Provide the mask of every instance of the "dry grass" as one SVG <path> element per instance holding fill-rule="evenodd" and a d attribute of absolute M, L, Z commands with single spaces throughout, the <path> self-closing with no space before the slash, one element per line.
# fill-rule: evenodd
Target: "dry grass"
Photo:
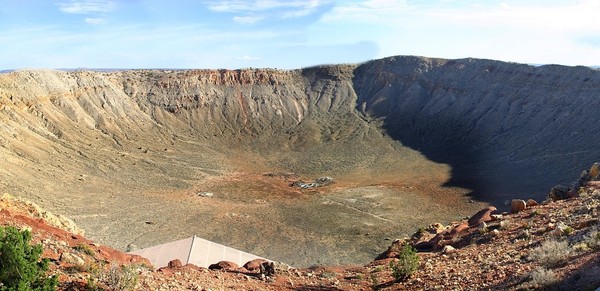
<path fill-rule="evenodd" d="M 561 241 L 549 240 L 543 242 L 540 247 L 532 250 L 530 255 L 531 259 L 537 262 L 541 265 L 547 267 L 556 267 L 566 262 L 571 252 L 567 241 Z"/>
<path fill-rule="evenodd" d="M 548 270 L 544 268 L 539 268 L 532 271 L 529 275 L 531 279 L 530 284 L 533 288 L 537 288 L 550 289 L 555 286 L 558 282 L 558 278 L 552 270 Z"/>

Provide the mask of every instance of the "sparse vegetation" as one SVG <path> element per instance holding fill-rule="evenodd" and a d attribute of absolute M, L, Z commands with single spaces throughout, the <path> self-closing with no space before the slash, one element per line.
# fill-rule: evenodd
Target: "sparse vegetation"
<path fill-rule="evenodd" d="M 95 254 L 94 250 L 88 245 L 86 244 L 81 243 L 73 247 L 74 249 L 84 253 L 90 256 L 94 256 Z"/>
<path fill-rule="evenodd" d="M 567 227 L 563 229 L 562 234 L 562 235 L 567 236 L 568 236 L 572 235 L 575 231 L 571 226 L 567 226 Z"/>
<path fill-rule="evenodd" d="M 139 275 L 136 269 L 138 267 L 134 265 L 127 265 L 120 266 L 116 264 L 112 264 L 106 269 L 102 266 L 97 269 L 94 269 L 87 281 L 87 287 L 92 290 L 104 290 L 98 286 L 103 286 L 110 290 L 119 291 L 130 290 L 134 290 L 138 283 Z"/>
<path fill-rule="evenodd" d="M 586 245 L 591 249 L 596 250 L 600 249 L 600 233 L 597 229 L 593 229 L 586 235 L 585 240 Z"/>
<path fill-rule="evenodd" d="M 531 282 L 530 283 L 531 287 L 536 288 L 542 288 L 547 289 L 552 287 L 556 285 L 558 281 L 556 274 L 552 270 L 548 270 L 544 268 L 538 268 L 530 273 Z"/>
<path fill-rule="evenodd" d="M 21 231 L 14 227 L 10 226 L 6 227 L 0 227 L 0 290 L 54 290 L 58 283 L 57 279 L 53 276 L 47 277 L 45 273 L 48 269 L 48 260 L 44 259 L 40 260 L 42 249 L 42 245 L 30 245 L 31 235 L 27 230 Z"/>
<path fill-rule="evenodd" d="M 379 279 L 376 273 L 371 273 L 369 276 L 370 281 L 372 289 L 374 290 L 378 290 L 380 289 L 379 284 Z"/>
<path fill-rule="evenodd" d="M 384 267 L 382 266 L 377 266 L 377 268 L 376 266 L 372 272 L 380 272 L 384 270 Z"/>
<path fill-rule="evenodd" d="M 398 256 L 398 261 L 390 261 L 390 267 L 392 270 L 392 275 L 397 282 L 405 280 L 411 276 L 419 267 L 419 257 L 416 253 L 416 249 L 406 243 L 402 248 Z"/>
<path fill-rule="evenodd" d="M 555 267 L 560 265 L 564 263 L 568 258 L 571 252 L 568 245 L 567 241 L 561 241 L 549 240 L 543 242 L 540 247 L 536 248 L 532 250 L 530 255 L 531 259 L 539 263 L 543 266 L 548 267 Z"/>

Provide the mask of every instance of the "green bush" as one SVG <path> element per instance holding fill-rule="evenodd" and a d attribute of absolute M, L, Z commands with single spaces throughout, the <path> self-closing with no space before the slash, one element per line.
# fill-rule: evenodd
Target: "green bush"
<path fill-rule="evenodd" d="M 399 282 L 409 278 L 419 267 L 419 257 L 416 253 L 416 249 L 406 243 L 402 248 L 398 256 L 398 261 L 395 262 L 393 261 L 390 262 L 390 267 L 392 270 L 392 274 L 396 281 Z"/>
<path fill-rule="evenodd" d="M 9 226 L 7 227 L 0 227 L 0 290 L 55 290 L 58 283 L 56 277 L 47 277 L 45 274 L 48 269 L 48 259 L 40 260 L 41 255 L 43 250 L 41 245 L 30 245 L 31 235 L 29 231 L 21 231 L 14 227 Z"/>

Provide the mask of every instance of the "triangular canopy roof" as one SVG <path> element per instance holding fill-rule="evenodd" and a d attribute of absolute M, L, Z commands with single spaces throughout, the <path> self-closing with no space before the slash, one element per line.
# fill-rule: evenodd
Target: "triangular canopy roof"
<path fill-rule="evenodd" d="M 259 258 L 264 259 L 258 256 L 216 243 L 194 236 L 192 237 L 130 252 L 132 254 L 139 255 L 148 259 L 152 263 L 154 267 L 158 268 L 167 266 L 170 260 L 179 259 L 184 265 L 189 263 L 198 266 L 207 268 L 210 265 L 222 261 L 231 261 L 241 266 L 251 260 Z"/>

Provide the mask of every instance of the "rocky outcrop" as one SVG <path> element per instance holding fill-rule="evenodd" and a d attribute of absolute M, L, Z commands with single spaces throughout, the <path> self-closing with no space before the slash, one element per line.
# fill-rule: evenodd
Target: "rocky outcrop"
<path fill-rule="evenodd" d="M 219 270 L 234 271 L 238 269 L 239 267 L 236 263 L 228 261 L 220 261 L 220 262 L 213 264 L 210 265 L 208 269 L 211 270 Z"/>
<path fill-rule="evenodd" d="M 468 220 L 468 225 L 471 226 L 476 226 L 482 222 L 485 222 L 493 220 L 492 215 L 497 211 L 496 207 L 492 206 L 490 206 L 486 208 L 481 210 L 476 213 L 471 217 Z"/>
<path fill-rule="evenodd" d="M 555 201 L 573 198 L 579 195 L 579 190 L 587 186 L 594 185 L 600 182 L 600 163 L 596 162 L 588 169 L 590 170 L 585 170 L 581 173 L 579 178 L 571 183 L 570 187 L 559 185 L 554 186 L 550 191 L 548 195 L 548 198 Z"/>
<path fill-rule="evenodd" d="M 85 232 L 77 226 L 73 220 L 64 216 L 53 214 L 43 209 L 35 203 L 21 197 L 14 197 L 6 193 L 0 196 L 0 210 L 6 208 L 14 212 L 23 213 L 31 217 L 42 219 L 49 225 L 62 229 L 68 232 L 83 236 Z"/>

